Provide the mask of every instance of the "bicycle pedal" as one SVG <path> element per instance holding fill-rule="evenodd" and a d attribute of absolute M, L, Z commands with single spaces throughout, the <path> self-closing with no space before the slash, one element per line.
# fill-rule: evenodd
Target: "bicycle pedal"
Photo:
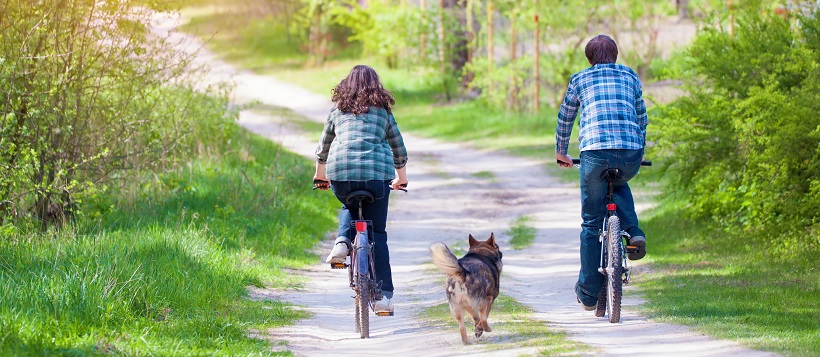
<path fill-rule="evenodd" d="M 629 253 L 637 253 L 638 251 L 638 247 L 636 246 L 627 245 L 625 248 L 626 252 Z"/>
<path fill-rule="evenodd" d="M 392 312 L 376 312 L 375 314 L 378 316 L 394 316 L 394 313 Z"/>
<path fill-rule="evenodd" d="M 344 263 L 330 263 L 331 270 L 332 269 L 346 269 L 348 266 L 348 264 Z"/>

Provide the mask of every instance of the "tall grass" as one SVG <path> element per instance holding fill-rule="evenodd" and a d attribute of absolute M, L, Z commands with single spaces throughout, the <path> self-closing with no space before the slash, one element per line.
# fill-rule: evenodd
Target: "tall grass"
<path fill-rule="evenodd" d="M 209 155 L 179 170 L 132 183 L 84 207 L 90 213 L 97 209 L 96 222 L 81 219 L 77 226 L 48 236 L 6 232 L 0 243 L 0 354 L 83 354 L 114 353 L 156 355 L 271 355 L 269 343 L 249 337 L 249 330 L 288 324 L 305 314 L 276 301 L 252 301 L 246 298 L 248 285 L 286 286 L 301 283 L 280 270 L 284 267 L 298 267 L 316 258 L 308 251 L 333 225 L 335 207 L 328 196 L 309 194 L 309 161 L 286 151 L 264 139 L 239 130 L 225 152 Z"/>
<path fill-rule="evenodd" d="M 674 202 L 666 202 L 647 216 L 643 225 L 648 237 L 648 254 L 645 259 L 652 265 L 634 280 L 649 303 L 645 306 L 646 314 L 655 319 L 691 325 L 710 335 L 736 340 L 752 348 L 775 351 L 793 356 L 817 356 L 820 352 L 820 300 L 816 299 L 820 291 L 820 275 L 814 254 L 779 255 L 776 241 L 761 243 L 757 236 L 714 228 L 710 222 L 687 219 L 681 206 Z"/>

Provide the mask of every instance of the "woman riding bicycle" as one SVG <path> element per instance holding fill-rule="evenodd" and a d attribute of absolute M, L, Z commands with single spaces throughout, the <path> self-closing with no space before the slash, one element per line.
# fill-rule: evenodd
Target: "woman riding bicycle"
<path fill-rule="evenodd" d="M 326 260 L 332 263 L 344 262 L 349 252 L 349 234 L 352 215 L 343 202 L 348 193 L 358 190 L 366 190 L 372 193 L 375 201 L 363 207 L 363 213 L 367 220 L 372 221 L 376 280 L 381 280 L 383 298 L 374 305 L 375 312 L 393 312 L 392 299 L 394 290 L 387 242 L 386 225 L 390 188 L 399 189 L 408 183 L 406 172 L 407 153 L 399 130 L 391 109 L 395 102 L 391 93 L 384 88 L 375 70 L 366 65 L 357 65 L 332 91 L 332 100 L 335 104 L 326 121 L 319 145 L 316 151 L 317 161 L 314 180 L 328 182 L 316 186 L 323 189 L 331 188 L 336 196 L 343 205 L 339 215 L 338 237 L 331 252 Z"/>
<path fill-rule="evenodd" d="M 556 133 L 556 159 L 562 167 L 572 167 L 572 159 L 567 153 L 573 124 L 580 107 L 579 137 L 581 156 L 580 166 L 582 211 L 581 254 L 581 268 L 575 288 L 578 300 L 585 310 L 594 310 L 604 281 L 604 276 L 598 272 L 601 247 L 598 241 L 598 232 L 606 215 L 605 198 L 608 191 L 608 183 L 601 178 L 601 173 L 610 168 L 618 168 L 624 175 L 615 181 L 613 194 L 622 228 L 631 236 L 629 244 L 637 247 L 637 252 L 627 254 L 630 260 L 640 260 L 645 254 L 646 241 L 644 232 L 640 230 L 631 191 L 627 183 L 638 172 L 643 156 L 648 121 L 639 78 L 633 70 L 626 66 L 615 63 L 618 52 L 616 42 L 606 35 L 599 35 L 590 40 L 585 49 L 586 56 L 592 66 L 571 76 L 564 101 L 559 112 Z"/>

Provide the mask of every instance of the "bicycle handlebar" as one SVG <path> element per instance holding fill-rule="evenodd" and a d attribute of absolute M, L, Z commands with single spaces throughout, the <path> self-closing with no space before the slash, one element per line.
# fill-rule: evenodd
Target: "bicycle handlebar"
<path fill-rule="evenodd" d="M 580 165 L 582 160 L 575 158 L 573 159 L 572 160 L 572 164 L 575 165 Z M 641 162 L 641 166 L 652 166 L 652 162 L 650 161 L 646 161 L 646 160 Z M 565 162 L 559 161 L 561 160 L 557 160 L 555 161 L 559 164 L 563 163 Z"/>
<path fill-rule="evenodd" d="M 327 185 L 328 188 L 330 184 L 330 182 L 329 181 L 319 180 L 314 179 L 313 182 L 314 187 L 311 190 L 320 189 L 322 184 Z M 409 192 L 406 189 L 407 185 L 406 183 L 399 186 L 402 188 L 398 189 L 405 192 Z M 391 190 L 393 190 L 392 186 L 391 185 Z"/>

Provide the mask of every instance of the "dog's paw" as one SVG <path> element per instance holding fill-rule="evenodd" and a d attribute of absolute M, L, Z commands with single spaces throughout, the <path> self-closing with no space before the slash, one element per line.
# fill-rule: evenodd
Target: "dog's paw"
<path fill-rule="evenodd" d="M 481 328 L 476 328 L 475 330 L 475 334 L 476 338 L 478 338 L 483 335 L 484 330 Z"/>
<path fill-rule="evenodd" d="M 488 325 L 485 325 L 483 328 L 484 331 L 488 332 L 492 332 L 492 328 Z"/>

